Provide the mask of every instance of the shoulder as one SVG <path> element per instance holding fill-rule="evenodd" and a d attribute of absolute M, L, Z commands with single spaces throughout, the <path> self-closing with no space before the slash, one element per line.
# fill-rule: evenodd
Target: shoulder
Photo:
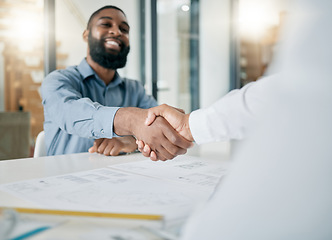
<path fill-rule="evenodd" d="M 80 88 L 81 83 L 83 78 L 77 69 L 77 66 L 72 66 L 70 67 L 65 68 L 67 69 L 56 70 L 52 72 L 46 76 L 42 83 L 42 87 L 41 88 L 42 92 L 56 91 L 58 89 L 63 87 L 67 88 L 68 87 L 77 89 Z"/>
<path fill-rule="evenodd" d="M 56 70 L 48 74 L 45 78 L 46 81 L 50 79 L 52 80 L 67 79 L 76 79 L 78 80 L 82 78 L 82 77 L 77 68 L 77 66 L 71 66 L 64 69 Z"/>
<path fill-rule="evenodd" d="M 47 75 L 44 80 L 42 84 L 42 86 L 52 86 L 54 87 L 66 85 L 70 85 L 74 87 L 78 87 L 83 79 L 82 75 L 80 73 L 77 68 L 77 66 L 71 66 L 64 69 L 56 70 Z"/>

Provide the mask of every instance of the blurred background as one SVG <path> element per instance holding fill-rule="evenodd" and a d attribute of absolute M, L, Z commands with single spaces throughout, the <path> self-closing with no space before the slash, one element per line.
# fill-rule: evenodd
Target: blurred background
<path fill-rule="evenodd" d="M 269 65 L 273 56 L 278 49 L 278 36 L 292 0 L 93 0 L 0 0 L 0 159 L 22 158 L 32 156 L 36 137 L 43 128 L 43 111 L 39 89 L 45 75 L 54 70 L 77 64 L 86 56 L 86 44 L 81 37 L 91 13 L 105 5 L 115 5 L 124 10 L 131 26 L 130 36 L 131 50 L 126 67 L 119 70 L 121 76 L 141 81 L 144 85 L 147 92 L 155 97 L 159 103 L 166 103 L 183 109 L 187 112 L 208 106 L 231 90 L 240 87 L 261 77 Z"/>

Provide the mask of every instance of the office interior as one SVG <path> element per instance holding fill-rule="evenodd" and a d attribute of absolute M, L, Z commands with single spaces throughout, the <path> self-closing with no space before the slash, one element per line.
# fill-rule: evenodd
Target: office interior
<path fill-rule="evenodd" d="M 118 70 L 121 76 L 141 81 L 148 93 L 153 95 L 160 104 L 165 103 L 183 109 L 187 112 L 208 106 L 233 89 L 241 87 L 260 78 L 269 66 L 274 54 L 278 51 L 278 36 L 291 1 L 285 0 L 123 0 L 0 0 L 0 160 L 32 157 L 37 136 L 43 129 L 43 109 L 39 89 L 45 75 L 54 70 L 77 64 L 86 56 L 86 44 L 81 37 L 89 17 L 95 10 L 105 5 L 114 5 L 123 9 L 127 16 L 130 26 L 130 42 L 131 48 L 126 67 Z"/>

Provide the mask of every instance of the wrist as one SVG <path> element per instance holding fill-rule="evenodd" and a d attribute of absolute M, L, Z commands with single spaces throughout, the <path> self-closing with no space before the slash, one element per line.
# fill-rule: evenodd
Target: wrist
<path fill-rule="evenodd" d="M 140 122 L 144 122 L 145 118 L 144 114 L 146 110 L 134 107 L 125 107 L 123 108 L 119 108 L 119 109 L 115 115 L 113 123 L 113 130 L 115 134 L 124 136 L 125 135 L 129 135 L 136 136 L 136 128 L 140 126 Z"/>
<path fill-rule="evenodd" d="M 113 129 L 114 133 L 120 136 L 128 135 L 132 135 L 132 129 L 131 131 L 132 126 L 131 119 L 131 112 L 134 110 L 130 108 L 119 108 L 114 117 L 113 125 Z"/>
<path fill-rule="evenodd" d="M 187 134 L 186 138 L 190 141 L 193 142 L 194 140 L 194 139 L 191 132 L 189 122 L 190 113 L 186 114 L 185 113 L 184 119 L 185 117 L 185 126 L 184 124 L 185 131 Z"/>

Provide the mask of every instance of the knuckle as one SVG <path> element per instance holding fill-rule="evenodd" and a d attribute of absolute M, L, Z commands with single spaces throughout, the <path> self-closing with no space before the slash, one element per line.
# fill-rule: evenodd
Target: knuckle
<path fill-rule="evenodd" d="M 177 136 L 173 134 L 174 135 L 171 135 L 170 139 L 169 139 L 171 143 L 172 143 L 177 146 L 178 144 L 179 146 L 179 140 Z"/>
<path fill-rule="evenodd" d="M 187 149 L 180 149 L 178 153 L 178 155 L 182 155 L 186 153 L 187 153 Z"/>
<path fill-rule="evenodd" d="M 180 155 L 184 155 L 182 154 L 186 153 L 186 149 L 181 148 L 177 148 L 174 154 L 175 156 Z"/>

